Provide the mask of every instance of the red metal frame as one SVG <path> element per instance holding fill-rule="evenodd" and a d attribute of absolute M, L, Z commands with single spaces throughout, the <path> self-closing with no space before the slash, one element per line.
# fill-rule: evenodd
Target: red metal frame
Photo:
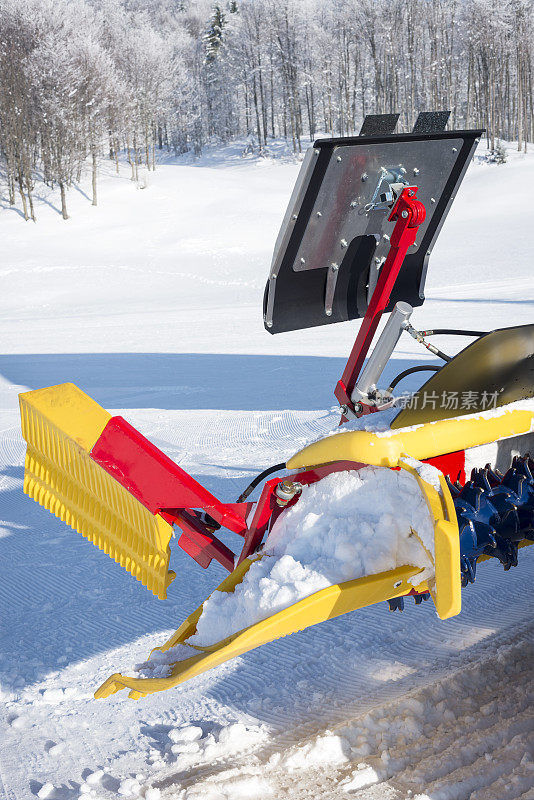
<path fill-rule="evenodd" d="M 202 567 L 207 568 L 213 558 L 231 572 L 234 568 L 235 554 L 213 534 L 216 527 L 224 527 L 244 537 L 248 527 L 246 520 L 252 507 L 251 503 L 224 503 L 219 500 L 121 417 L 111 417 L 91 451 L 91 458 L 110 474 L 140 502 L 154 514 L 160 514 L 169 524 L 177 524 L 183 532 L 177 544 Z M 196 513 L 195 509 L 203 509 L 213 520 L 213 524 L 209 524 Z"/>
<path fill-rule="evenodd" d="M 194 513 L 176 510 L 173 522 L 181 529 L 182 533 L 177 544 L 202 567 L 207 568 L 213 558 L 231 573 L 235 566 L 235 554 L 206 528 L 206 526 Z"/>
<path fill-rule="evenodd" d="M 225 504 L 219 500 L 121 417 L 111 417 L 91 451 L 91 457 L 129 491 L 135 497 L 154 514 L 170 509 L 183 509 L 202 508 L 219 524 L 238 534 L 243 534 L 247 528 L 246 519 L 248 504 Z"/>
<path fill-rule="evenodd" d="M 445 475 L 449 477 L 452 482 L 459 481 L 462 485 L 466 482 L 465 463 L 465 452 L 463 450 L 437 456 L 427 459 L 423 459 L 424 462 L 433 465 Z"/>
<path fill-rule="evenodd" d="M 340 404 L 347 407 L 358 416 L 372 412 L 373 408 L 369 407 L 356 410 L 351 396 L 382 315 L 389 302 L 392 290 L 409 247 L 414 244 L 419 227 L 426 217 L 426 211 L 423 203 L 416 198 L 418 186 L 404 188 L 387 219 L 396 223 L 390 239 L 391 246 L 385 262 L 381 268 L 376 287 L 371 298 L 343 373 L 334 393 Z"/>
<path fill-rule="evenodd" d="M 298 499 L 298 494 L 286 505 L 278 506 L 275 490 L 281 479 L 275 478 L 265 483 L 255 509 L 254 514 L 249 528 L 245 535 L 245 542 L 237 564 L 254 552 L 260 545 L 267 530 L 276 520 L 279 515 L 284 509 L 296 503 Z M 323 465 L 292 475 L 290 479 L 303 485 L 310 485 L 333 472 L 351 469 L 358 469 L 366 465 L 358 463 L 345 461 L 341 461 Z"/>

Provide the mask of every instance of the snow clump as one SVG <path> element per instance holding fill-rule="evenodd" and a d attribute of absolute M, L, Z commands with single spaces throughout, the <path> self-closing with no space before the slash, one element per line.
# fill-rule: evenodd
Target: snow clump
<path fill-rule="evenodd" d="M 361 469 L 332 473 L 316 483 L 303 487 L 299 500 L 276 520 L 264 546 L 262 557 L 255 561 L 233 592 L 215 591 L 205 602 L 195 632 L 186 642 L 166 651 L 154 651 L 147 662 L 137 665 L 136 669 L 144 677 L 167 677 L 172 664 L 195 655 L 195 647 L 208 646 L 270 616 L 331 585 L 411 564 L 423 570 L 413 580 L 418 584 L 433 577 L 434 530 L 433 522 L 424 496 L 415 477 L 405 470 L 369 466 Z M 424 478 L 438 487 L 438 470 L 424 465 Z M 410 458 L 410 466 L 423 468 L 420 463 Z"/>
<path fill-rule="evenodd" d="M 424 571 L 417 575 L 417 584 L 433 576 L 434 529 L 428 506 L 415 478 L 404 470 L 395 471 L 379 467 L 366 467 L 361 469 L 333 473 L 314 484 L 304 487 L 299 501 L 278 518 L 265 544 L 263 557 L 254 563 L 233 593 L 215 591 L 206 601 L 194 635 L 188 639 L 188 644 L 204 646 L 214 643 L 291 605 L 314 593 L 331 585 L 406 565 L 420 566 Z"/>

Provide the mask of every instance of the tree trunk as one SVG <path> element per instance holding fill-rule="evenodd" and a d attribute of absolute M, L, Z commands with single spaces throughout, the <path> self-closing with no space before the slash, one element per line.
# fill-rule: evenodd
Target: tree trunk
<path fill-rule="evenodd" d="M 92 150 L 92 205 L 97 207 L 97 158 L 96 149 L 93 145 Z"/>
<path fill-rule="evenodd" d="M 27 222 L 29 218 L 28 213 L 26 195 L 25 197 L 24 190 L 22 173 L 19 169 L 18 180 L 19 192 L 21 197 L 24 217 Z"/>
<path fill-rule="evenodd" d="M 36 222 L 36 219 L 34 209 L 32 193 L 32 183 L 31 178 L 27 174 L 26 179 L 26 188 L 27 192 L 30 211 L 30 214 L 32 221 Z"/>
<path fill-rule="evenodd" d="M 62 216 L 65 221 L 69 218 L 68 216 L 66 202 L 66 197 L 65 186 L 63 181 L 59 181 L 59 185 L 61 196 L 61 202 Z"/>
<path fill-rule="evenodd" d="M 138 153 L 137 140 L 134 134 L 133 146 L 134 162 L 134 179 L 137 183 L 139 179 L 139 174 L 138 167 L 139 163 L 138 158 Z"/>
<path fill-rule="evenodd" d="M 9 205 L 11 206 L 15 205 L 16 200 L 15 187 L 14 181 L 12 175 L 9 175 L 8 180 Z"/>
<path fill-rule="evenodd" d="M 132 158 L 131 147 L 130 148 L 130 143 L 128 140 L 127 147 L 127 153 L 128 161 L 131 167 L 131 181 L 135 181 L 135 173 L 134 162 Z"/>

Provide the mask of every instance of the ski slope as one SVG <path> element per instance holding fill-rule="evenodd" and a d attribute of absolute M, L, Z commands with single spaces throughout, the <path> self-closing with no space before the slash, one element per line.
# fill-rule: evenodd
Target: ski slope
<path fill-rule="evenodd" d="M 534 547 L 521 554 L 519 566 L 506 574 L 497 563 L 481 564 L 475 585 L 463 591 L 461 616 L 440 623 L 430 602 L 394 615 L 379 605 L 333 620 L 253 651 L 173 690 L 133 703 L 124 693 L 96 702 L 92 692 L 113 671 L 131 674 L 225 576 L 215 564 L 204 572 L 175 547 L 171 566 L 178 572 L 167 601 L 158 601 L 105 556 L 22 494 L 24 447 L 19 430 L 17 396 L 20 391 L 72 380 L 111 411 L 120 413 L 218 496 L 233 500 L 258 471 L 291 455 L 303 442 L 333 427 L 333 390 L 352 344 L 357 322 L 272 337 L 262 328 L 261 303 L 273 245 L 299 166 L 291 161 L 241 158 L 238 146 L 205 156 L 200 162 L 168 161 L 138 190 L 125 174 L 103 176 L 98 208 L 92 208 L 82 187 L 70 194 L 68 223 L 60 218 L 54 193 L 41 194 L 37 224 L 24 223 L 15 210 L 0 210 L 3 234 L 0 385 L 0 800 L 108 800 L 115 797 L 172 800 L 233 800 L 263 798 L 389 800 L 530 800 L 534 797 L 532 692 Z M 534 297 L 534 229 L 527 188 L 534 182 L 534 156 L 511 154 L 504 166 L 472 164 L 431 257 L 426 304 L 413 313 L 415 326 L 488 328 L 532 322 Z M 407 337 L 401 341 L 385 378 L 430 355 Z M 459 342 L 443 338 L 442 349 L 454 352 Z"/>

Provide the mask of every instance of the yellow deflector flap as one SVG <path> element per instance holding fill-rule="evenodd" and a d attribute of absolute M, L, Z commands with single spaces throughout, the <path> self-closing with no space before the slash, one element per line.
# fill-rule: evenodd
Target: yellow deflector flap
<path fill-rule="evenodd" d="M 453 501 L 444 476 L 439 473 L 439 490 L 421 478 L 415 467 L 409 464 L 401 457 L 399 466 L 410 473 L 417 481 L 424 496 L 432 518 L 434 527 L 434 561 L 435 577 L 428 585 L 438 616 L 443 620 L 461 613 L 461 579 L 459 534 L 457 518 Z"/>

